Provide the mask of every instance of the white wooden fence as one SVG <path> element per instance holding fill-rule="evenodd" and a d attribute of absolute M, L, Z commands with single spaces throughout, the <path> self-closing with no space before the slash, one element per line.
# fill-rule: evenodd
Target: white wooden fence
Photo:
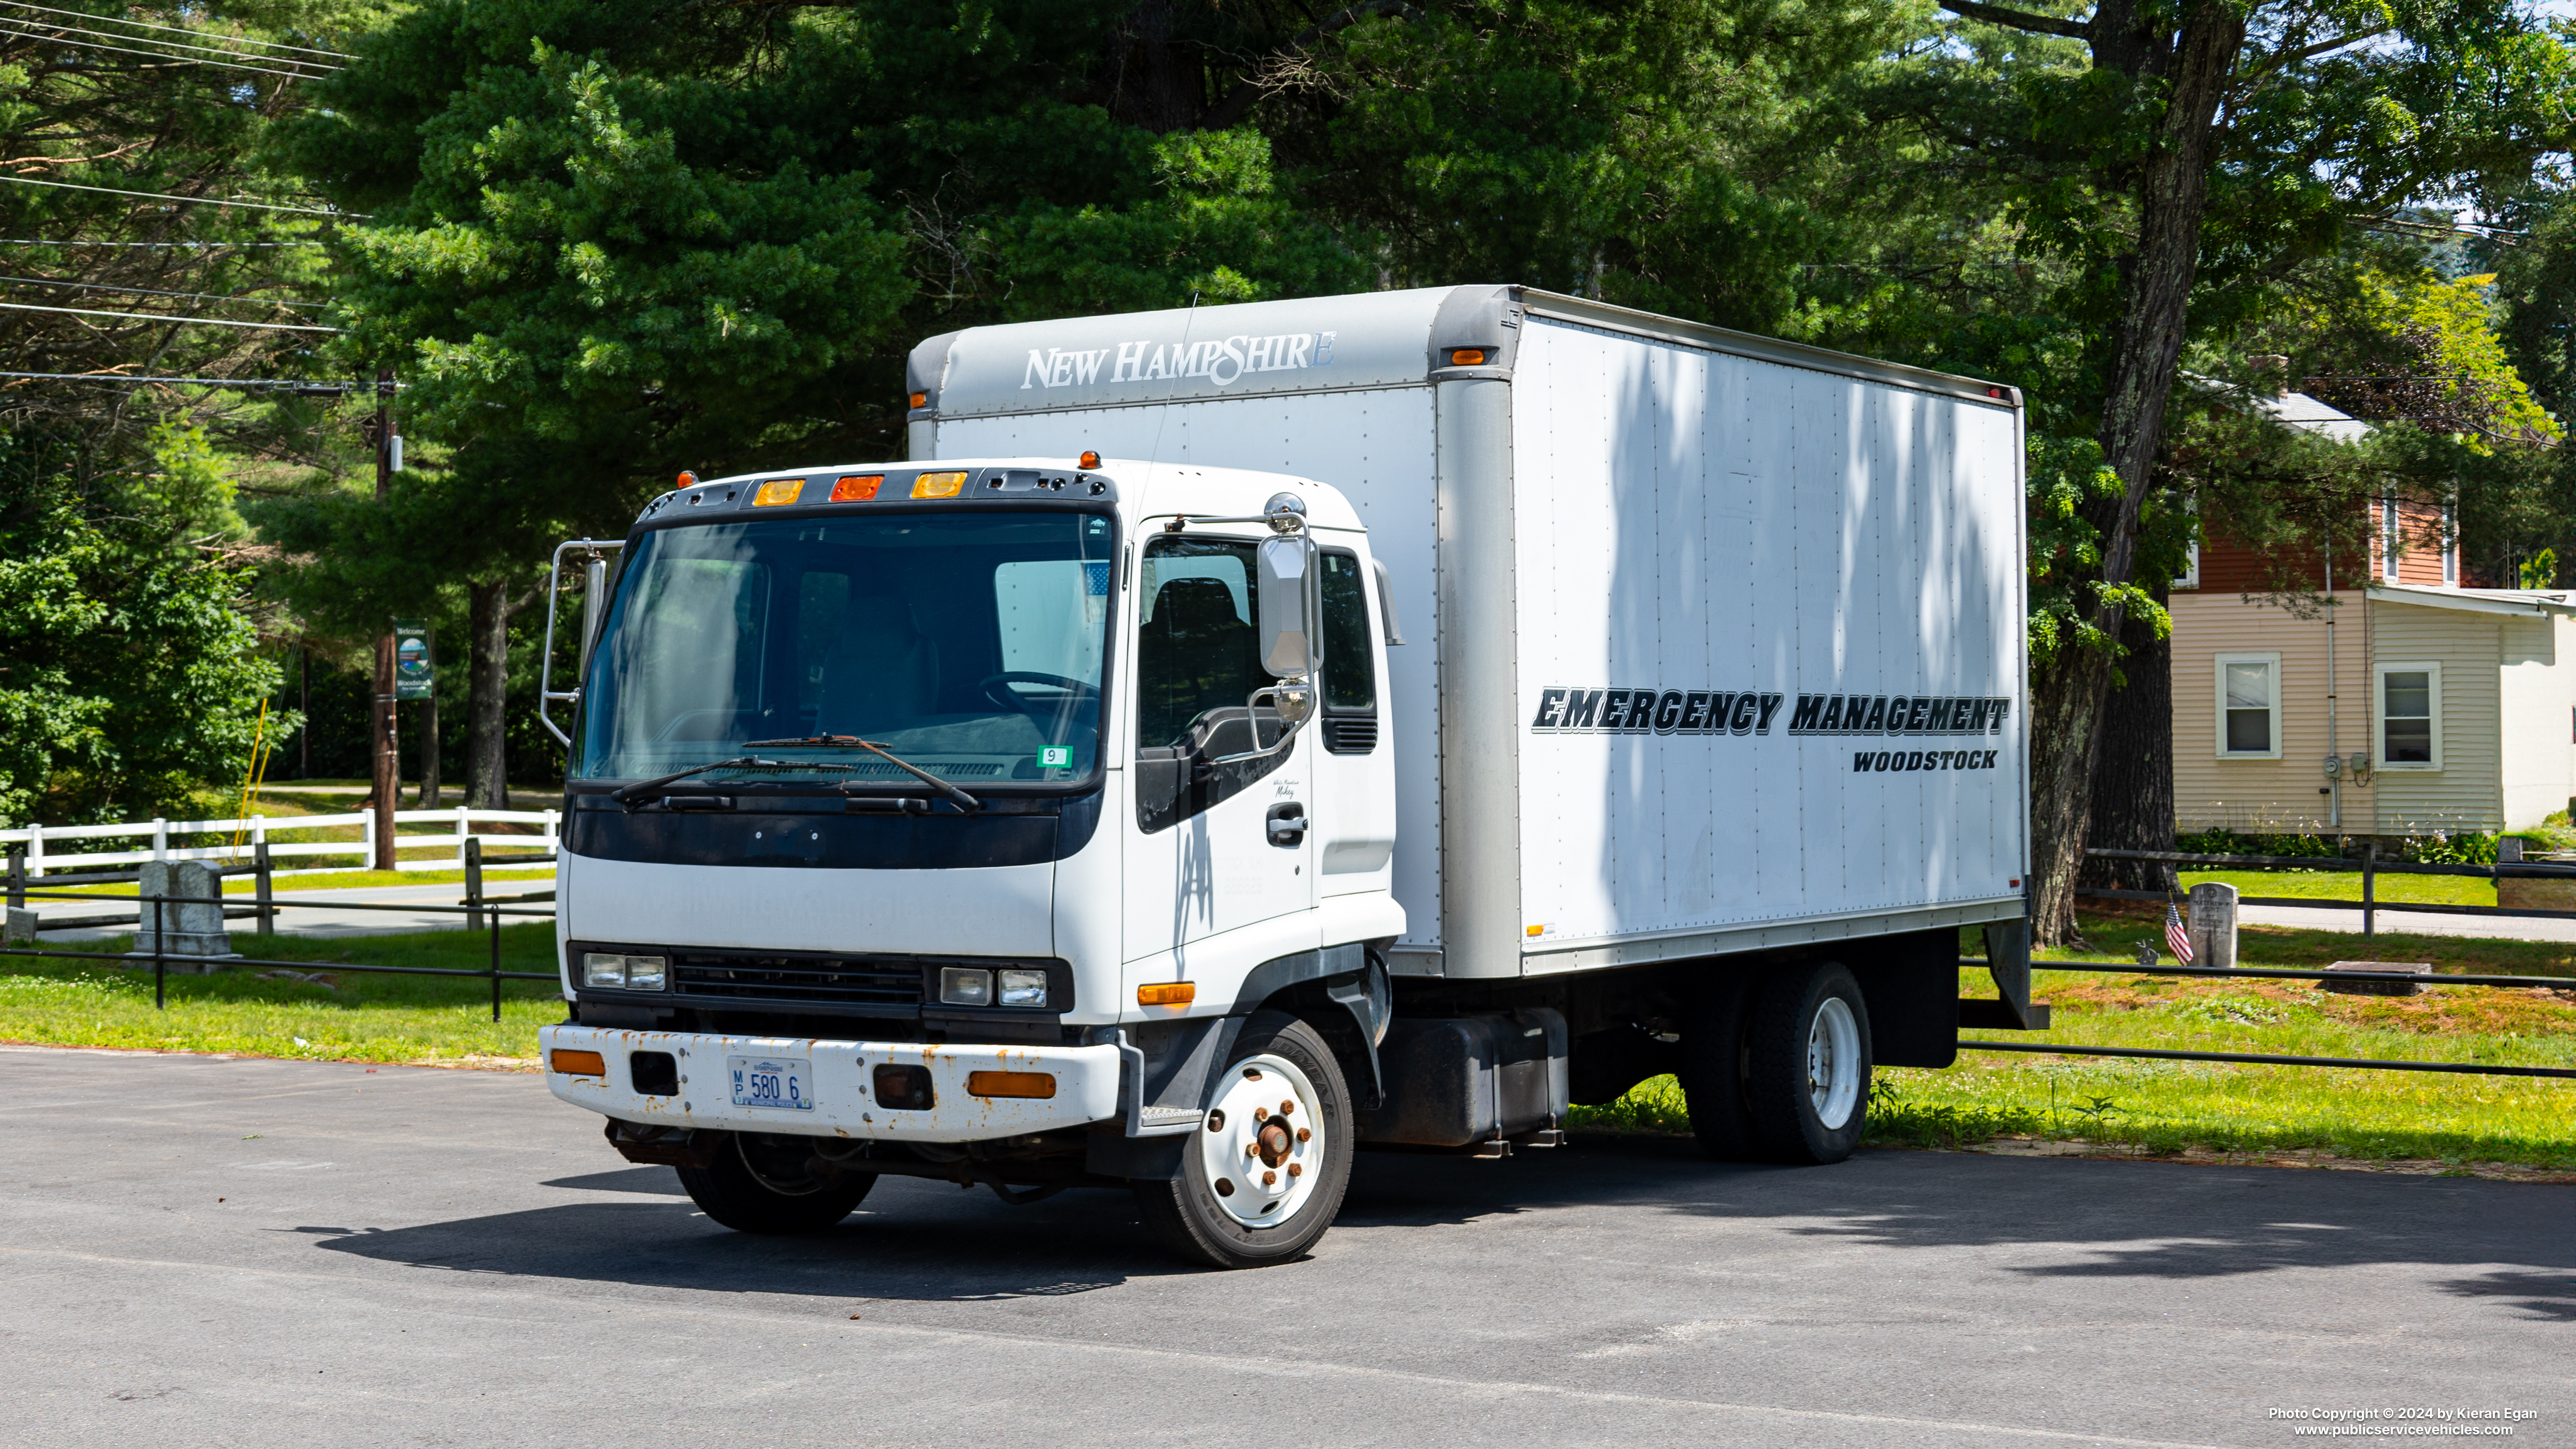
<path fill-rule="evenodd" d="M 372 861 L 377 825 L 372 810 L 339 814 L 186 821 L 164 820 L 81 826 L 30 826 L 0 831 L 0 850 L 24 843 L 28 877 L 111 868 L 155 860 L 228 860 L 248 856 L 253 845 L 268 840 L 269 832 L 357 826 L 363 830 L 358 840 L 272 842 L 267 846 L 271 857 L 357 856 L 362 867 Z M 437 823 L 452 826 L 446 833 L 397 833 L 397 870 L 430 870 L 462 867 L 466 840 L 480 836 L 487 850 L 541 849 L 550 860 L 557 852 L 560 811 L 455 809 L 400 810 L 393 815 L 397 825 Z M 76 842 L 130 839 L 148 836 L 149 846 L 139 849 L 63 849 Z M 534 823 L 542 826 L 540 835 L 475 831 L 475 823 Z M 171 837 L 207 834 L 225 836 L 222 844 L 173 848 Z M 440 857 L 400 859 L 400 851 L 441 850 Z"/>

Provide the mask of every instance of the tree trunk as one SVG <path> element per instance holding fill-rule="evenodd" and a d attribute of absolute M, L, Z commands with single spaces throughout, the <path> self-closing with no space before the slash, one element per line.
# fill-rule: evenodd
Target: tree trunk
<path fill-rule="evenodd" d="M 418 808 L 433 809 L 439 807 L 442 790 L 440 778 L 440 737 L 438 703 L 434 691 L 421 701 L 422 707 L 419 747 L 421 754 Z M 427 636 L 435 659 L 434 631 Z"/>
<path fill-rule="evenodd" d="M 2105 28 L 2096 59 L 2118 54 L 2133 76 L 2156 71 L 2168 76 L 2157 147 L 2140 170 L 2138 247 L 2123 265 L 2124 312 L 2112 354 L 2099 440 L 2105 460 L 2125 485 L 2118 498 L 2086 510 L 2102 539 L 2100 578 L 2106 585 L 2126 585 L 2133 577 L 2140 507 L 2149 486 L 2184 335 L 2206 194 L 2208 144 L 2218 106 L 2245 37 L 2244 20 L 2221 0 L 2194 0 L 2168 61 Z M 2074 928 L 2073 896 L 2092 805 L 2092 779 L 2115 662 L 2108 653 L 2071 644 L 2033 677 L 2031 835 L 2035 938 L 2046 945 L 2062 941 Z M 2122 634 L 2126 604 L 2115 595 L 2098 601 L 2091 617 L 2103 636 Z"/>
<path fill-rule="evenodd" d="M 2100 848 L 2165 851 L 2173 849 L 2175 826 L 2173 772 L 2171 639 L 2158 639 L 2149 623 L 2132 617 L 2125 622 L 2120 640 L 2125 654 L 2119 668 L 2126 681 L 2109 694 L 2091 795 L 2087 845 Z M 2085 883 L 2116 888 L 2163 891 L 2175 887 L 2171 863 L 2092 860 L 2081 874 Z"/>
<path fill-rule="evenodd" d="M 504 731 L 509 605 L 506 581 L 475 582 L 469 588 L 469 703 L 466 804 L 481 809 L 508 809 L 505 768 Z"/>

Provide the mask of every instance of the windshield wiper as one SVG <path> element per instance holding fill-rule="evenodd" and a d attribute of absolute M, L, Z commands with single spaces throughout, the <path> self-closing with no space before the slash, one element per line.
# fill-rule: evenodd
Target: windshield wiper
<path fill-rule="evenodd" d="M 857 748 L 870 751 L 936 789 L 964 811 L 980 810 L 980 802 L 956 785 L 900 758 L 877 744 L 850 735 L 823 735 L 799 739 L 777 739 L 746 742 L 745 748 Z M 848 785 L 838 787 L 846 793 Z"/>
<path fill-rule="evenodd" d="M 764 760 L 754 756 L 746 756 L 709 763 L 648 780 L 631 783 L 611 793 L 608 797 L 611 801 L 631 808 L 635 799 L 659 788 L 696 775 L 720 769 L 742 767 L 778 767 L 788 762 Z"/>

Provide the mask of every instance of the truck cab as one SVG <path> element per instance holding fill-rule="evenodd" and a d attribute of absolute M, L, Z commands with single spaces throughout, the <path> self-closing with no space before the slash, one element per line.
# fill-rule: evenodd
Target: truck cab
<path fill-rule="evenodd" d="M 558 931 L 569 1020 L 540 1034 L 552 1092 L 606 1117 L 608 1138 L 632 1161 L 671 1163 L 711 1219 L 755 1233 L 827 1227 L 888 1173 L 984 1184 L 1017 1202 L 1079 1184 L 1132 1183 L 1148 1225 L 1173 1249 L 1212 1265 L 1249 1266 L 1301 1253 L 1337 1211 L 1391 1013 L 1385 949 L 1405 928 L 1391 885 L 1396 828 L 1385 649 L 1401 638 L 1359 514 L 1328 483 L 1282 474 L 1084 456 L 816 468 L 691 481 L 649 503 L 596 583 L 571 702 Z"/>

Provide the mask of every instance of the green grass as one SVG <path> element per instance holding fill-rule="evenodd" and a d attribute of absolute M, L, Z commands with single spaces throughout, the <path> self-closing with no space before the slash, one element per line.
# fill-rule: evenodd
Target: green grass
<path fill-rule="evenodd" d="M 338 963 L 483 969 L 490 959 L 488 932 L 443 931 L 341 939 L 234 934 L 235 948 L 247 956 L 304 963 L 321 982 L 269 978 L 252 969 L 166 976 L 167 1010 L 154 1008 L 152 972 L 107 961 L 0 957 L 0 1041 L 413 1064 L 534 1065 L 536 1028 L 564 1019 L 558 987 L 546 982 L 503 982 L 502 1021 L 491 1022 L 488 981 L 330 971 Z M 503 970 L 552 972 L 556 963 L 550 922 L 503 926 Z M 130 937 L 83 945 L 107 953 L 129 949 Z"/>
<path fill-rule="evenodd" d="M 2383 1071 L 2047 1056 L 1964 1051 L 1951 1069 L 1880 1069 L 1869 1140 L 1887 1146 L 1966 1146 L 2013 1134 L 2117 1144 L 2153 1152 L 2319 1150 L 2345 1158 L 2497 1162 L 2558 1170 L 2576 1169 L 2576 1080 L 2485 1077 Z M 2298 981 L 2202 980 L 2040 969 L 2033 994 L 2052 1003 L 2054 1028 L 2046 1033 L 1968 1031 L 1969 1038 L 2192 1050 L 2576 1067 L 2576 992 L 2443 986 L 2411 998 L 2341 996 Z M 2239 934 L 2242 966 L 2307 967 L 2353 958 L 2427 962 L 2462 973 L 2576 976 L 2576 944 L 2383 935 L 2369 945 L 2353 935 L 2247 927 Z M 1575 1126 L 1646 1132 L 1687 1132 L 1687 1102 L 1670 1076 L 1643 1083 L 1614 1105 L 1574 1110 Z M 2044 952 L 2046 959 L 2132 962 L 2138 940 L 2162 941 L 2154 920 L 2102 918 L 2084 922 L 2095 952 Z M 1982 968 L 1961 971 L 1962 996 L 1995 995 Z"/>
<path fill-rule="evenodd" d="M 2241 895 L 2360 901 L 2362 875 L 2357 871 L 2281 870 L 2277 871 L 2187 871 L 2178 873 L 2183 889 L 2205 882 L 2221 882 L 2235 886 Z M 2377 873 L 2373 883 L 2374 900 L 2411 903 L 2496 906 L 2496 882 L 2479 877 Z"/>

